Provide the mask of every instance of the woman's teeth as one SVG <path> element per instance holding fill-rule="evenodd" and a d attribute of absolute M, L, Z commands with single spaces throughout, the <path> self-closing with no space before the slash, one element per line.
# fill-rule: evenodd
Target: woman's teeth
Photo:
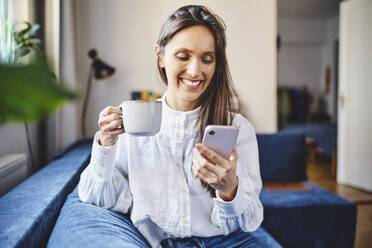
<path fill-rule="evenodd" d="M 190 81 L 186 79 L 182 79 L 182 82 L 187 85 L 190 86 L 194 87 L 198 86 L 201 82 L 202 81 L 193 81 L 195 82 L 191 81 Z"/>

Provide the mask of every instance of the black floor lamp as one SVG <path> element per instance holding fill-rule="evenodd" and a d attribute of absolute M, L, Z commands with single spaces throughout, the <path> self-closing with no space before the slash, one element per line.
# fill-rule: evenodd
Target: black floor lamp
<path fill-rule="evenodd" d="M 98 56 L 98 52 L 94 49 L 92 49 L 88 52 L 88 56 L 93 60 L 90 67 L 88 80 L 85 99 L 84 100 L 82 112 L 81 122 L 82 134 L 84 138 L 86 135 L 86 115 L 90 94 L 91 85 L 92 81 L 92 77 L 94 76 L 94 78 L 99 80 L 101 79 L 105 79 L 111 76 L 115 72 L 115 68 L 112 67 L 103 62 Z"/>

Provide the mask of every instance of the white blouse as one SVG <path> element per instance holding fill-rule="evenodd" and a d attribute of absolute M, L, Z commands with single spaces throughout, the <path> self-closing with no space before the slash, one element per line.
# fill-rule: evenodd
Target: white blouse
<path fill-rule="evenodd" d="M 83 172 L 81 176 L 78 190 L 81 201 L 124 213 L 130 213 L 131 220 L 140 233 L 145 237 L 152 247 L 160 247 L 160 241 L 165 238 L 176 237 L 184 238 L 192 236 L 209 237 L 228 233 L 241 229 L 247 232 L 253 231 L 259 227 L 263 219 L 263 208 L 259 198 L 262 185 L 260 176 L 257 141 L 254 129 L 248 120 L 239 114 L 235 115 L 232 125 L 240 129 L 237 144 L 237 151 L 239 155 L 237 169 L 239 181 L 238 189 L 235 198 L 228 203 L 219 198 L 212 198 L 207 190 L 201 186 L 200 180 L 194 176 L 191 170 L 194 145 L 196 141 L 195 135 L 198 128 L 197 120 L 200 108 L 186 112 L 175 111 L 166 104 L 163 95 L 162 119 L 161 130 L 154 136 L 135 136 L 125 133 L 121 135 L 115 145 L 107 147 L 98 145 L 98 132 L 94 139 L 90 164 Z"/>

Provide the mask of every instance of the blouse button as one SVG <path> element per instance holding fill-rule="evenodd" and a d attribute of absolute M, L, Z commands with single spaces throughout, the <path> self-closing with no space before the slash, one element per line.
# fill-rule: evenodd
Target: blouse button
<path fill-rule="evenodd" d="M 180 135 L 177 131 L 176 136 L 176 138 L 179 139 L 180 137 Z"/>
<path fill-rule="evenodd" d="M 180 167 L 180 163 L 176 163 L 176 166 L 179 167 Z"/>

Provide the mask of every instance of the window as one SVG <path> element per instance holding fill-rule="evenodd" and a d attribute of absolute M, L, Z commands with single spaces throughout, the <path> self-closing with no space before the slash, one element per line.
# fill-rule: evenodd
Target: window
<path fill-rule="evenodd" d="M 15 52 L 14 54 L 15 48 L 15 43 L 13 39 L 13 35 L 12 28 L 13 24 L 12 11 L 12 0 L 0 0 L 0 63 L 12 63 L 14 62 Z"/>

